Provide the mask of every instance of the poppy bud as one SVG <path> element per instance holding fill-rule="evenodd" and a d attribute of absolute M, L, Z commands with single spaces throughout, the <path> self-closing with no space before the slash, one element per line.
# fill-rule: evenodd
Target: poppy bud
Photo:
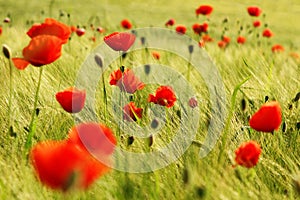
<path fill-rule="evenodd" d="M 11 55 L 10 50 L 8 46 L 4 44 L 2 47 L 3 53 L 7 59 L 10 59 Z"/>
<path fill-rule="evenodd" d="M 153 135 L 150 135 L 148 139 L 148 143 L 149 141 L 148 146 L 151 147 L 153 145 L 154 141 Z"/>
<path fill-rule="evenodd" d="M 189 45 L 188 48 L 190 54 L 194 53 L 193 52 L 193 45 Z"/>
<path fill-rule="evenodd" d="M 103 66 L 103 60 L 100 54 L 97 53 L 94 57 L 96 63 L 101 69 Z"/>
<path fill-rule="evenodd" d="M 159 123 L 159 121 L 157 119 L 153 119 L 151 123 L 151 127 L 152 129 L 156 129 L 158 127 Z"/>
<path fill-rule="evenodd" d="M 293 100 L 293 102 L 295 102 L 299 101 L 300 97 L 300 92 L 298 92 Z"/>
<path fill-rule="evenodd" d="M 132 145 L 134 141 L 134 136 L 129 136 L 127 142 L 128 145 Z"/>
<path fill-rule="evenodd" d="M 186 168 L 184 168 L 182 177 L 183 179 L 184 184 L 188 184 L 189 182 L 189 170 Z"/>
<path fill-rule="evenodd" d="M 146 38 L 145 37 L 141 37 L 141 41 L 142 45 L 145 45 Z"/>
<path fill-rule="evenodd" d="M 200 187 L 196 187 L 196 191 L 197 195 L 201 198 L 199 199 L 204 199 L 204 198 L 206 194 L 206 188 L 203 186 L 198 186 Z"/>
<path fill-rule="evenodd" d="M 241 101 L 241 107 L 242 111 L 245 111 L 246 109 L 246 100 L 243 98 Z"/>
<path fill-rule="evenodd" d="M 144 70 L 146 74 L 149 74 L 150 72 L 150 65 L 144 65 Z"/>

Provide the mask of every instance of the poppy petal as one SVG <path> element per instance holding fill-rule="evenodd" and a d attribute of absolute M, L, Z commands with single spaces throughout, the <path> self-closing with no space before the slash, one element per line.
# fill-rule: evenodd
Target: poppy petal
<path fill-rule="evenodd" d="M 22 58 L 12 58 L 12 62 L 13 61 L 15 67 L 20 70 L 24 70 L 30 63 L 24 59 Z"/>

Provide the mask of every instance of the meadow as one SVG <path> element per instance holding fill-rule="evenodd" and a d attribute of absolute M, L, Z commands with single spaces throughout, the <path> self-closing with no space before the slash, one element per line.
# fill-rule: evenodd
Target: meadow
<path fill-rule="evenodd" d="M 120 21 L 127 18 L 135 28 L 156 27 L 174 30 L 177 25 L 185 25 L 187 29 L 185 35 L 193 39 L 197 44 L 201 38 L 191 29 L 194 23 L 208 22 L 209 26 L 207 33 L 214 39 L 200 48 L 208 55 L 220 75 L 225 92 L 221 107 L 226 109 L 220 130 L 216 131 L 221 135 L 207 156 L 200 158 L 199 152 L 204 143 L 213 114 L 210 89 L 206 84 L 207 79 L 194 68 L 187 72 L 188 60 L 163 49 L 143 49 L 131 52 L 124 56 L 121 64 L 132 69 L 146 64 L 167 66 L 186 80 L 193 89 L 198 102 L 197 108 L 193 110 L 199 118 L 193 141 L 179 158 L 160 169 L 139 173 L 127 172 L 123 170 L 112 169 L 98 179 L 87 190 L 72 190 L 65 192 L 50 189 L 41 183 L 35 175 L 33 167 L 28 158 L 28 149 L 25 147 L 39 75 L 39 67 L 29 66 L 24 70 L 19 70 L 13 66 L 10 72 L 9 61 L 2 52 L 0 58 L 0 108 L 0 199 L 186 199 L 238 199 L 298 199 L 300 195 L 300 102 L 299 98 L 300 86 L 300 27 L 297 21 L 300 15 L 300 4 L 299 0 L 257 1 L 250 0 L 242 1 L 195 1 L 189 0 L 157 1 L 130 0 L 76 1 L 67 0 L 61 1 L 19 1 L 9 0 L 0 2 L 0 19 L 10 18 L 10 23 L 1 22 L 0 44 L 9 47 L 12 57 L 22 57 L 22 49 L 31 41 L 26 33 L 34 23 L 43 23 L 45 18 L 53 18 L 67 25 L 86 29 L 82 36 L 72 33 L 68 43 L 63 46 L 61 57 L 56 61 L 43 67 L 39 96 L 37 103 L 38 112 L 35 134 L 32 140 L 33 145 L 45 140 L 65 140 L 68 132 L 84 115 L 66 113 L 55 99 L 56 92 L 77 84 L 79 73 L 89 62 L 88 57 L 104 45 L 104 37 L 115 31 L 128 31 L 121 27 Z M 107 107 L 101 80 L 91 87 L 96 88 L 95 97 L 95 108 L 98 121 L 107 125 L 115 134 L 118 147 L 134 153 L 155 151 L 171 141 L 181 127 L 188 127 L 189 123 L 181 124 L 184 115 L 178 100 L 173 108 L 158 110 L 165 113 L 166 118 L 158 134 L 152 140 L 129 136 L 120 129 L 120 125 L 116 120 L 114 105 L 119 103 L 115 93 L 119 88 L 109 85 L 109 77 L 112 72 L 120 67 L 120 59 L 115 59 L 103 73 L 107 97 Z M 273 100 L 279 101 L 282 111 L 282 121 L 278 130 L 271 133 L 256 131 L 249 126 L 249 118 L 265 103 Z M 235 151 L 242 143 L 251 140 L 257 141 L 263 149 L 258 164 L 251 168 L 235 165 Z M 146 111 L 154 107 L 146 102 L 150 93 L 154 94 L 158 84 L 150 84 L 133 96 L 139 107 L 144 107 L 143 120 L 136 122 L 143 127 L 151 123 L 151 113 Z M 210 16 L 196 16 L 195 9 L 204 4 L 211 5 L 214 9 Z M 258 17 L 248 16 L 247 7 L 254 5 L 262 8 L 262 14 Z M 226 47 L 217 46 L 221 39 L 223 34 L 232 39 Z M 262 31 L 269 27 L 275 35 L 269 38 L 262 37 Z M 163 72 L 158 72 L 153 77 L 158 82 L 169 73 Z M 282 45 L 285 50 L 273 52 L 271 47 L 276 44 Z M 244 44 L 237 43 L 236 38 L 241 34 L 247 39 Z M 176 21 L 175 26 L 165 27 L 165 23 L 172 18 Z M 260 20 L 262 24 L 256 28 L 251 24 L 256 20 Z M 125 165 L 134 166 L 139 164 L 129 160 Z M 152 54 L 155 50 L 161 58 L 156 59 Z M 97 30 L 97 26 L 106 30 L 102 34 Z M 13 96 L 9 110 L 9 95 Z M 186 88 L 176 88 L 175 92 Z M 177 97 L 185 97 L 177 92 Z"/>

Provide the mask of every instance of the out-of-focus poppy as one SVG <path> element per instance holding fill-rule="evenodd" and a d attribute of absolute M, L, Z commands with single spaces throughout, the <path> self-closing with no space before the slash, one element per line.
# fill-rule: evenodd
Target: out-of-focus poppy
<path fill-rule="evenodd" d="M 71 26 L 70 27 L 72 34 L 74 31 L 75 33 L 77 29 L 76 26 L 73 25 Z"/>
<path fill-rule="evenodd" d="M 247 168 L 251 168 L 257 165 L 260 155 L 262 151 L 260 145 L 258 144 L 254 141 L 248 141 L 250 142 L 246 142 L 240 145 L 240 147 L 235 150 L 235 163 L 239 165 Z"/>
<path fill-rule="evenodd" d="M 184 25 L 178 25 L 178 27 L 177 25 L 175 29 L 177 33 L 181 34 L 185 34 L 187 29 L 186 28 Z"/>
<path fill-rule="evenodd" d="M 262 23 L 258 20 L 257 20 L 253 22 L 253 26 L 255 27 L 259 27 L 261 24 Z"/>
<path fill-rule="evenodd" d="M 202 15 L 210 15 L 212 13 L 213 9 L 213 7 L 209 5 L 202 5 L 198 7 L 195 11 L 197 16 L 201 14 Z"/>
<path fill-rule="evenodd" d="M 242 44 L 244 44 L 246 42 L 246 38 L 242 36 L 238 36 L 237 41 L 237 43 Z"/>
<path fill-rule="evenodd" d="M 142 108 L 138 108 L 135 106 L 134 102 L 130 102 L 124 106 L 123 111 L 123 116 L 124 120 L 129 121 L 129 122 L 132 121 L 137 121 L 137 118 L 142 118 L 143 109 Z"/>
<path fill-rule="evenodd" d="M 212 39 L 208 34 L 206 34 L 202 36 L 202 40 L 205 42 L 212 42 L 213 41 L 213 37 Z"/>
<path fill-rule="evenodd" d="M 161 59 L 160 58 L 160 53 L 155 51 L 153 51 L 152 54 L 153 58 L 155 58 L 157 60 Z"/>
<path fill-rule="evenodd" d="M 56 99 L 65 111 L 71 113 L 76 113 L 80 112 L 83 108 L 85 103 L 86 95 L 86 94 L 85 90 L 80 90 L 76 88 L 72 87 L 69 88 L 57 93 L 56 95 Z"/>
<path fill-rule="evenodd" d="M 191 97 L 188 102 L 188 105 L 192 108 L 194 108 L 198 106 L 198 102 L 196 98 L 197 97 Z"/>
<path fill-rule="evenodd" d="M 69 131 L 67 141 L 90 153 L 97 158 L 97 157 L 102 159 L 101 160 L 109 161 L 107 156 L 111 155 L 113 152 L 117 143 L 117 141 L 112 130 L 106 126 L 102 124 L 91 122 L 87 122 L 89 123 L 82 123 L 75 126 Z"/>
<path fill-rule="evenodd" d="M 133 34 L 125 32 L 115 32 L 109 35 L 104 37 L 104 42 L 111 48 L 116 51 L 127 51 L 133 44 L 135 42 L 136 36 Z"/>
<path fill-rule="evenodd" d="M 223 41 L 228 44 L 230 43 L 230 38 L 229 37 L 224 35 L 223 37 L 222 35 L 222 41 Z"/>
<path fill-rule="evenodd" d="M 8 17 L 5 17 L 3 21 L 5 23 L 10 23 L 11 21 L 12 20 Z"/>
<path fill-rule="evenodd" d="M 269 38 L 272 37 L 274 35 L 272 31 L 269 29 L 265 29 L 262 34 L 264 38 L 265 37 Z"/>
<path fill-rule="evenodd" d="M 225 42 L 222 40 L 217 43 L 219 47 L 219 48 L 223 49 L 227 47 L 228 43 Z"/>
<path fill-rule="evenodd" d="M 77 28 L 75 32 L 78 37 L 79 35 L 79 37 L 84 35 L 85 33 L 85 29 L 83 28 Z"/>
<path fill-rule="evenodd" d="M 208 30 L 208 25 L 207 23 L 199 24 L 197 23 L 193 25 L 192 28 L 195 34 L 197 34 L 201 35 L 202 33 L 206 33 Z"/>
<path fill-rule="evenodd" d="M 169 19 L 165 24 L 166 27 L 171 26 L 173 26 L 175 24 L 175 20 L 173 19 Z"/>
<path fill-rule="evenodd" d="M 276 45 L 273 45 L 271 49 L 273 53 L 274 52 L 283 52 L 284 51 L 284 47 L 283 46 L 279 44 L 274 44 Z"/>
<path fill-rule="evenodd" d="M 140 79 L 136 76 L 135 75 L 133 71 L 129 69 L 127 69 L 122 73 L 123 72 L 119 69 L 116 70 L 110 74 L 109 81 L 110 85 L 115 85 L 119 87 L 121 91 L 124 91 L 128 93 L 133 94 L 136 90 L 140 90 L 144 88 L 145 84 L 144 83 L 140 81 Z"/>
<path fill-rule="evenodd" d="M 30 155 L 30 159 L 35 171 L 38 178 L 42 183 L 51 188 L 54 189 L 65 191 L 72 189 L 86 189 L 98 178 L 109 170 L 107 166 L 98 161 L 94 158 L 88 153 L 77 146 L 72 144 L 65 141 L 47 141 L 36 144 L 31 150 Z"/>
<path fill-rule="evenodd" d="M 35 24 L 31 27 L 27 33 L 28 36 L 32 38 L 33 38 L 39 35 L 51 35 L 55 36 L 59 38 L 64 42 L 62 43 L 67 43 L 68 40 L 71 33 L 71 31 L 70 27 L 51 18 L 46 18 L 44 23 L 40 24 Z"/>
<path fill-rule="evenodd" d="M 2 34 L 3 30 L 3 29 L 0 25 L 0 36 Z"/>
<path fill-rule="evenodd" d="M 258 17 L 261 13 L 262 11 L 259 7 L 255 6 L 249 6 L 247 9 L 249 15 L 251 16 Z"/>
<path fill-rule="evenodd" d="M 128 19 L 125 19 L 121 21 L 121 26 L 125 29 L 131 29 L 132 28 L 132 24 L 131 23 Z"/>
<path fill-rule="evenodd" d="M 96 28 L 96 31 L 100 33 L 104 33 L 105 31 L 105 29 L 104 28 L 99 26 L 99 27 Z"/>
<path fill-rule="evenodd" d="M 272 132 L 280 127 L 281 121 L 281 108 L 278 102 L 276 101 L 271 101 L 273 102 L 268 102 L 262 105 L 260 109 L 251 117 L 249 123 L 251 128 L 255 129 L 257 131 L 268 132 Z"/>
<path fill-rule="evenodd" d="M 148 101 L 149 102 L 150 102 L 161 105 L 161 106 L 165 106 L 168 108 L 173 107 L 177 99 L 176 98 L 175 94 L 173 90 L 170 86 L 159 86 L 156 91 L 156 93 L 155 95 L 149 94 Z"/>
<path fill-rule="evenodd" d="M 12 58 L 12 60 L 14 64 L 18 69 L 22 70 L 26 68 L 29 64 L 31 64 L 38 67 L 44 65 L 49 64 L 53 62 L 58 59 L 61 55 L 61 50 L 63 42 L 61 39 L 55 36 L 49 35 L 39 35 L 33 38 L 32 38 L 28 46 L 24 48 L 22 52 L 23 56 L 23 58 Z"/>

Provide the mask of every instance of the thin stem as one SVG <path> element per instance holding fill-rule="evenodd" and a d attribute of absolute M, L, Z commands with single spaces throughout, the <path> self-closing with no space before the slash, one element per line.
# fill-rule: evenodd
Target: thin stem
<path fill-rule="evenodd" d="M 32 139 L 34 135 L 36 128 L 36 112 L 38 101 L 38 97 L 41 84 L 42 75 L 43 71 L 43 67 L 40 67 L 40 72 L 39 74 L 37 87 L 34 100 L 34 106 L 32 111 L 30 124 L 29 127 L 29 131 L 27 137 L 26 144 L 25 142 L 25 147 L 26 151 L 28 151 L 32 144 Z"/>
<path fill-rule="evenodd" d="M 9 64 L 10 72 L 9 77 L 10 75 L 9 80 L 10 78 L 9 87 L 9 93 L 10 91 L 9 98 L 9 102 L 8 113 L 9 125 L 8 127 L 10 132 L 12 125 L 12 106 L 13 90 L 13 70 L 11 60 L 9 60 Z"/>

